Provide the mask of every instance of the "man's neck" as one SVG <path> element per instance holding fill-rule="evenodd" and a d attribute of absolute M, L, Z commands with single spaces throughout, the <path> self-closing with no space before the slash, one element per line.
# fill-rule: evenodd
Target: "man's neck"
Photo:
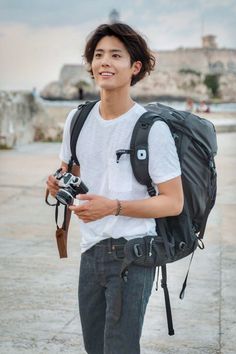
<path fill-rule="evenodd" d="M 114 119 L 120 116 L 130 110 L 134 104 L 134 102 L 132 99 L 129 94 L 125 93 L 121 94 L 116 92 L 108 91 L 102 91 L 101 94 L 100 113 L 103 118 L 103 119 L 108 120 Z"/>

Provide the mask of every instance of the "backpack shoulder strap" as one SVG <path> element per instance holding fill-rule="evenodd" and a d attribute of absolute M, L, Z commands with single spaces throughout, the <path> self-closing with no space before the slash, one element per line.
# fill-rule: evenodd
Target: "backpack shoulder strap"
<path fill-rule="evenodd" d="M 94 106 L 98 101 L 98 100 L 94 101 L 90 101 L 86 102 L 78 107 L 78 108 L 72 119 L 70 127 L 70 138 L 71 158 L 71 163 L 75 162 L 78 166 L 80 165 L 76 155 L 76 146 L 79 135 L 88 116 L 90 112 Z"/>
<path fill-rule="evenodd" d="M 148 136 L 151 128 L 153 124 L 156 120 L 163 120 L 155 113 L 146 111 L 137 121 L 132 134 L 130 146 L 131 152 L 131 164 L 134 175 L 138 182 L 143 185 L 146 185 L 148 188 L 152 186 L 151 178 L 149 174 L 148 167 L 149 158 L 148 143 Z"/>

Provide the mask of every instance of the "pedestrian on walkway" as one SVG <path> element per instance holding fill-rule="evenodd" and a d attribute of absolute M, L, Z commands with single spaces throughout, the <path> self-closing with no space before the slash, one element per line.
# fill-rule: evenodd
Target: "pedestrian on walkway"
<path fill-rule="evenodd" d="M 133 101 L 130 94 L 130 88 L 154 69 L 155 60 L 142 36 L 126 24 L 115 23 L 101 25 L 91 34 L 85 48 L 84 56 L 90 72 L 100 90 L 100 99 L 91 110 L 79 137 L 76 150 L 80 166 L 74 173 L 80 173 L 81 178 L 89 189 L 89 193 L 78 196 L 79 204 L 69 207 L 78 217 L 81 236 L 81 257 L 79 287 L 79 307 L 85 348 L 88 354 L 139 354 L 141 333 L 146 307 L 150 296 L 155 275 L 155 269 L 134 265 L 129 266 L 126 282 L 120 278 L 124 244 L 131 239 L 156 234 L 154 218 L 180 214 L 183 206 L 183 197 L 180 166 L 174 142 L 168 127 L 164 122 L 154 122 L 149 137 L 149 173 L 158 191 L 158 196 L 149 197 L 146 187 L 136 181 L 132 172 L 129 154 L 122 154 L 118 164 L 116 152 L 120 149 L 129 150 L 132 132 L 137 120 L 146 111 L 142 106 Z M 60 154 L 61 166 L 66 170 L 71 156 L 70 145 L 70 124 L 76 110 L 72 110 L 67 117 Z M 47 182 L 51 195 L 55 196 L 58 189 L 57 180 L 50 175 Z"/>

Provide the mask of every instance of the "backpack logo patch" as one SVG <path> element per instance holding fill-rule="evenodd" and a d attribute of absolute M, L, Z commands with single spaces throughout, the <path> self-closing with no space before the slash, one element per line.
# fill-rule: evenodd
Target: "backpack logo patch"
<path fill-rule="evenodd" d="M 139 149 L 137 152 L 137 156 L 138 160 L 145 160 L 147 158 L 147 154 L 146 150 L 142 149 Z"/>

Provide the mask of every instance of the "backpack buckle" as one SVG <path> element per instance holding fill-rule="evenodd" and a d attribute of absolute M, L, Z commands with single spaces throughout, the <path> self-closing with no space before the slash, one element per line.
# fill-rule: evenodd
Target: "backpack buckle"
<path fill-rule="evenodd" d="M 152 186 L 154 185 L 151 185 L 147 187 L 147 189 L 149 196 L 154 197 L 152 196 L 156 196 L 156 191 L 154 187 Z"/>
<path fill-rule="evenodd" d="M 183 241 L 182 240 L 179 244 L 179 249 L 182 251 L 184 251 L 186 247 L 186 243 Z"/>
<path fill-rule="evenodd" d="M 144 122 L 141 122 L 141 128 L 143 129 L 147 129 L 149 126 L 149 124 Z"/>

